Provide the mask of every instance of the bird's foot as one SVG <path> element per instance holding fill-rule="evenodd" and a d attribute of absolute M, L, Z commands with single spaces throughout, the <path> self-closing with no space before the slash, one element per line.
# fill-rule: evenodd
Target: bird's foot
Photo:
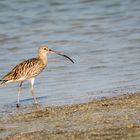
<path fill-rule="evenodd" d="M 37 100 L 34 100 L 34 104 L 37 105 L 38 105 L 38 104 Z"/>
<path fill-rule="evenodd" d="M 19 104 L 16 104 L 16 107 L 19 108 Z"/>
<path fill-rule="evenodd" d="M 37 105 L 38 105 L 38 102 L 35 102 L 32 104 Z"/>

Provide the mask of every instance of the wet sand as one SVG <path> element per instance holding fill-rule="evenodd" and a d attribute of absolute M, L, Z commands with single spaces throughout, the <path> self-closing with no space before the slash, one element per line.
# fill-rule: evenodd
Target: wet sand
<path fill-rule="evenodd" d="M 86 103 L 79 104 L 75 105 L 69 105 L 58 107 L 48 107 L 44 108 L 38 107 L 33 107 L 32 111 L 29 112 L 17 113 L 14 114 L 5 118 L 3 117 L 0 118 L 0 133 L 1 139 L 8 140 L 67 140 L 87 140 L 91 139 L 96 140 L 113 140 L 117 139 L 122 140 L 136 140 L 140 139 L 140 93 L 135 93 L 137 94 L 118 96 L 119 97 L 104 98 Z"/>

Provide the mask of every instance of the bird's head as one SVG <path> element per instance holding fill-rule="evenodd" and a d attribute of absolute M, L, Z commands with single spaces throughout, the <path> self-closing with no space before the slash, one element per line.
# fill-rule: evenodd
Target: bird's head
<path fill-rule="evenodd" d="M 57 54 L 63 56 L 67 58 L 73 63 L 75 62 L 71 59 L 71 58 L 64 54 L 54 50 L 50 49 L 49 49 L 47 45 L 45 45 L 39 48 L 39 55 L 45 56 L 47 54 Z"/>
<path fill-rule="evenodd" d="M 39 54 L 45 54 L 49 53 L 49 49 L 47 45 L 43 45 L 45 46 L 41 46 L 39 49 Z"/>

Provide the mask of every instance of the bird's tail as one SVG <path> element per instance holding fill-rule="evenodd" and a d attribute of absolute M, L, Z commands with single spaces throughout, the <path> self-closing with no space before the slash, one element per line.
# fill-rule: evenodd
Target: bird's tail
<path fill-rule="evenodd" d="M 0 86 L 5 85 L 7 81 L 8 80 L 0 80 Z"/>

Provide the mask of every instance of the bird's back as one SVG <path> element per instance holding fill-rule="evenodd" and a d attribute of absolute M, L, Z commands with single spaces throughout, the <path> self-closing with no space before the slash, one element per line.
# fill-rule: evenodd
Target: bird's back
<path fill-rule="evenodd" d="M 33 59 L 29 59 L 24 61 L 17 65 L 7 74 L 2 78 L 2 80 L 8 82 L 6 83 L 10 82 L 25 81 L 23 80 L 29 79 L 36 76 L 45 68 L 46 64 L 44 64 L 41 62 L 39 58 L 31 58 Z"/>

